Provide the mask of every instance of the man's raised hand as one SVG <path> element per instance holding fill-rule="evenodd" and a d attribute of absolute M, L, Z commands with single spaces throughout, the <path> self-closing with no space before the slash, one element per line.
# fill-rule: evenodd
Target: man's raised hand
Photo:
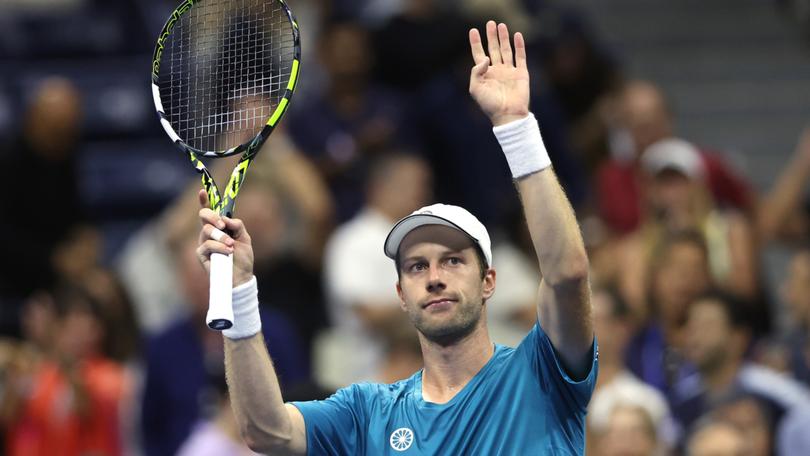
<path fill-rule="evenodd" d="M 477 29 L 470 29 L 469 37 L 472 54 L 475 65 L 472 69 L 470 80 L 470 93 L 495 126 L 502 125 L 526 117 L 529 111 L 529 76 L 527 67 L 525 42 L 521 33 L 514 34 L 514 56 L 507 26 L 490 21 L 486 25 L 488 56 L 484 49 L 480 34 Z"/>

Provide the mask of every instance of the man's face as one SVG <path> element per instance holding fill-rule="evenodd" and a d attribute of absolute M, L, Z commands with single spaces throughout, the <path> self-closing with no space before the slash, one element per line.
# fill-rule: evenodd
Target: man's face
<path fill-rule="evenodd" d="M 663 262 L 653 276 L 653 298 L 658 306 L 661 317 L 666 323 L 679 326 L 686 320 L 686 314 L 689 304 L 708 289 L 710 285 L 710 274 L 708 262 L 705 253 L 699 246 L 689 242 L 678 242 L 671 245 L 665 254 Z"/>
<path fill-rule="evenodd" d="M 464 234 L 452 228 L 436 225 L 427 225 L 413 230 L 403 240 L 400 246 L 401 276 L 396 288 L 401 301 L 401 306 L 419 332 L 432 341 L 444 344 L 452 343 L 468 335 L 480 324 L 485 324 L 481 317 L 484 311 L 484 301 L 493 295 L 495 284 L 495 272 L 490 269 L 482 280 L 476 251 L 472 240 Z"/>

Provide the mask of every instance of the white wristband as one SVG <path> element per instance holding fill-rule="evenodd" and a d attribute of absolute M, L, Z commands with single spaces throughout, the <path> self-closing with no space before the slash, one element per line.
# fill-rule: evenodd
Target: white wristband
<path fill-rule="evenodd" d="M 232 289 L 233 312 L 234 313 L 233 326 L 229 329 L 222 331 L 223 335 L 231 339 L 239 339 L 251 337 L 261 331 L 261 322 L 259 310 L 258 291 L 256 278 L 253 276 L 250 281 L 236 287 Z"/>
<path fill-rule="evenodd" d="M 494 127 L 493 131 L 502 148 L 512 174 L 513 178 L 517 179 L 536 172 L 551 166 L 551 162 L 542 140 L 538 124 L 533 114 L 529 113 L 527 117 L 499 126 Z"/>

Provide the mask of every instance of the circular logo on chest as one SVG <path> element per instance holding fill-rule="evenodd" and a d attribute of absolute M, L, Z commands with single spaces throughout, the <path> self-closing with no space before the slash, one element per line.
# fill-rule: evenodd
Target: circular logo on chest
<path fill-rule="evenodd" d="M 403 427 L 404 428 L 399 428 L 392 432 L 389 439 L 389 442 L 392 448 L 396 451 L 405 451 L 412 445 L 414 437 L 413 431 L 411 429 Z"/>

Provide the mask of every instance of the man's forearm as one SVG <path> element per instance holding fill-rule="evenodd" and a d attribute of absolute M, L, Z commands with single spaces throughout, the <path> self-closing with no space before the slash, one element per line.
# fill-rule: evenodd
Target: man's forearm
<path fill-rule="evenodd" d="M 552 169 L 548 168 L 518 179 L 517 185 L 523 205 L 526 218 L 542 274 L 546 283 L 552 286 L 561 286 L 569 282 L 587 280 L 588 262 L 584 244 L 574 212 L 563 191 Z"/>
<path fill-rule="evenodd" d="M 292 423 L 283 401 L 278 380 L 264 342 L 263 334 L 259 333 L 249 338 L 234 340 L 224 337 L 226 374 L 232 406 L 243 437 L 253 450 L 265 450 L 287 446 L 292 438 Z"/>

